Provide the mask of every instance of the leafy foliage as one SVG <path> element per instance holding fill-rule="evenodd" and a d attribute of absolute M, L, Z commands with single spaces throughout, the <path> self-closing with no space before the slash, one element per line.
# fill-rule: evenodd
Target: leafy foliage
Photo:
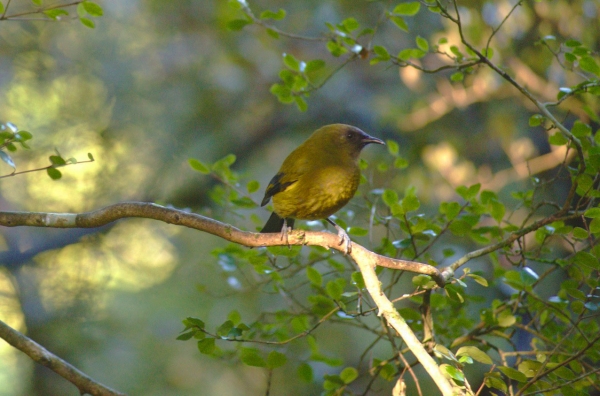
<path fill-rule="evenodd" d="M 473 392 L 472 385 L 479 381 L 489 388 L 513 394 L 540 393 L 586 394 L 597 385 L 600 356 L 598 329 L 600 250 L 596 242 L 600 231 L 598 134 L 588 120 L 598 122 L 596 97 L 584 115 L 567 128 L 553 110 L 568 99 L 600 94 L 598 56 L 582 38 L 547 36 L 536 43 L 528 43 L 534 51 L 550 53 L 561 70 L 576 72 L 580 82 L 557 89 L 554 102 L 544 104 L 491 60 L 509 55 L 506 49 L 494 48 L 495 38 L 525 4 L 519 2 L 480 38 L 470 38 L 472 27 L 462 18 L 482 14 L 480 8 L 460 9 L 455 2 L 404 2 L 383 11 L 383 19 L 408 34 L 414 19 L 427 12 L 451 25 L 455 42 L 437 33 L 428 37 L 416 36 L 406 48 L 394 49 L 382 44 L 373 44 L 381 27 L 376 23 L 366 27 L 351 15 L 340 22 L 326 23 L 327 32 L 319 37 L 301 37 L 270 25 L 265 21 L 283 19 L 289 13 L 264 11 L 256 18 L 245 1 L 233 1 L 234 8 L 244 17 L 229 24 L 233 31 L 257 24 L 274 37 L 304 38 L 324 47 L 333 60 L 316 59 L 306 62 L 289 53 L 283 53 L 280 80 L 270 90 L 283 103 L 296 103 L 301 112 L 307 109 L 306 99 L 349 63 L 370 58 L 369 64 L 408 67 L 427 73 L 443 73 L 454 84 L 470 84 L 490 69 L 539 109 L 529 120 L 530 128 L 545 127 L 549 145 L 565 146 L 568 154 L 555 168 L 559 176 L 546 179 L 531 177 L 527 188 L 507 194 L 475 184 L 456 186 L 453 198 L 439 203 L 436 211 L 425 212 L 417 189 L 409 186 L 403 193 L 394 189 L 373 187 L 363 195 L 362 206 L 374 215 L 368 228 L 354 225 L 347 230 L 359 239 L 381 228 L 385 230 L 371 248 L 384 255 L 421 261 L 436 266 L 449 266 L 457 272 L 454 280 L 442 290 L 426 275 L 413 276 L 411 286 L 401 282 L 403 274 L 381 269 L 379 274 L 387 294 L 403 304 L 399 312 L 426 344 L 432 336 L 441 371 L 463 392 Z M 298 375 L 307 382 L 320 381 L 324 394 L 352 394 L 348 387 L 360 379 L 361 393 L 368 393 L 377 381 L 397 381 L 417 363 L 400 358 L 404 348 L 376 317 L 360 276 L 347 260 L 318 248 L 247 250 L 232 245 L 212 252 L 218 259 L 231 264 L 246 277 L 259 279 L 254 287 L 289 296 L 289 309 L 265 314 L 249 326 L 227 328 L 225 338 L 239 346 L 220 356 L 237 357 L 245 364 L 267 368 L 268 352 L 307 340 L 310 358 L 299 362 Z M 316 335 L 320 326 L 334 323 L 357 327 L 376 338 L 371 345 L 352 346 L 362 351 L 358 366 L 343 368 L 345 361 L 320 354 Z M 227 167 L 222 168 L 192 160 L 191 167 L 225 182 L 227 193 L 217 185 L 211 195 L 216 204 L 251 208 L 256 201 L 238 188 L 239 177 Z M 377 172 L 385 174 L 408 165 L 395 141 L 387 141 L 393 167 L 379 165 Z M 337 373 L 315 378 L 312 366 L 319 361 L 337 368 Z M 486 272 L 465 265 L 475 258 L 485 258 L 493 270 Z M 463 369 L 468 365 L 480 366 L 484 378 L 468 378 Z M 557 198 L 546 194 L 551 185 L 567 185 L 566 193 Z M 483 298 L 482 288 L 503 290 L 495 299 Z M 259 190 L 257 181 L 248 181 L 248 195 Z M 372 352 L 378 344 L 387 344 L 387 352 Z M 458 243 L 470 253 L 459 253 L 455 247 Z M 329 64 L 337 58 L 343 59 L 337 68 Z M 255 344 L 261 348 L 248 348 L 243 344 Z M 288 354 L 285 364 L 291 364 L 292 354 Z M 248 205 L 238 205 L 242 198 Z"/>

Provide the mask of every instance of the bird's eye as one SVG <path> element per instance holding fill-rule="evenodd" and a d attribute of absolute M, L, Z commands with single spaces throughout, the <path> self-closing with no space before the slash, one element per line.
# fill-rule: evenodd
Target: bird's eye
<path fill-rule="evenodd" d="M 357 136 L 356 134 L 352 132 L 348 132 L 346 135 L 347 139 L 350 140 L 355 140 Z"/>

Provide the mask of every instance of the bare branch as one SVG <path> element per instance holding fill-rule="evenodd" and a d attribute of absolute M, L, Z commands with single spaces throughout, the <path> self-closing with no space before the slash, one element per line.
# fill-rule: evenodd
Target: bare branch
<path fill-rule="evenodd" d="M 94 380 L 64 360 L 48 351 L 42 346 L 6 324 L 0 320 L 0 337 L 14 347 L 27 355 L 34 361 L 52 370 L 76 386 L 82 395 L 87 394 L 101 396 L 124 396 L 125 394 L 118 392 L 107 387 Z"/>

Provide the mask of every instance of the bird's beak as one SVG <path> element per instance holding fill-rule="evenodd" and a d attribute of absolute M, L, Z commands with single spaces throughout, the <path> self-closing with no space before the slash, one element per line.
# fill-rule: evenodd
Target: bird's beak
<path fill-rule="evenodd" d="M 365 136 L 361 139 L 364 146 L 365 145 L 373 143 L 377 144 L 386 145 L 385 142 L 380 139 L 374 137 L 369 135 L 365 134 Z"/>

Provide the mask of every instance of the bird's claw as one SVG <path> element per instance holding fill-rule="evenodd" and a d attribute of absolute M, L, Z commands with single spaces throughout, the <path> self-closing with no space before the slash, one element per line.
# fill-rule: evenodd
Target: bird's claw
<path fill-rule="evenodd" d="M 351 252 L 352 248 L 352 243 L 348 235 L 344 229 L 343 228 L 336 225 L 336 230 L 337 228 L 339 239 L 340 237 L 339 245 L 345 245 L 344 250 L 343 250 L 345 255 L 347 255 Z"/>
<path fill-rule="evenodd" d="M 281 236 L 280 240 L 285 240 L 285 243 L 289 246 L 287 247 L 291 249 L 290 243 L 289 245 L 288 233 L 292 231 L 292 227 L 288 227 L 285 223 L 281 231 Z"/>

